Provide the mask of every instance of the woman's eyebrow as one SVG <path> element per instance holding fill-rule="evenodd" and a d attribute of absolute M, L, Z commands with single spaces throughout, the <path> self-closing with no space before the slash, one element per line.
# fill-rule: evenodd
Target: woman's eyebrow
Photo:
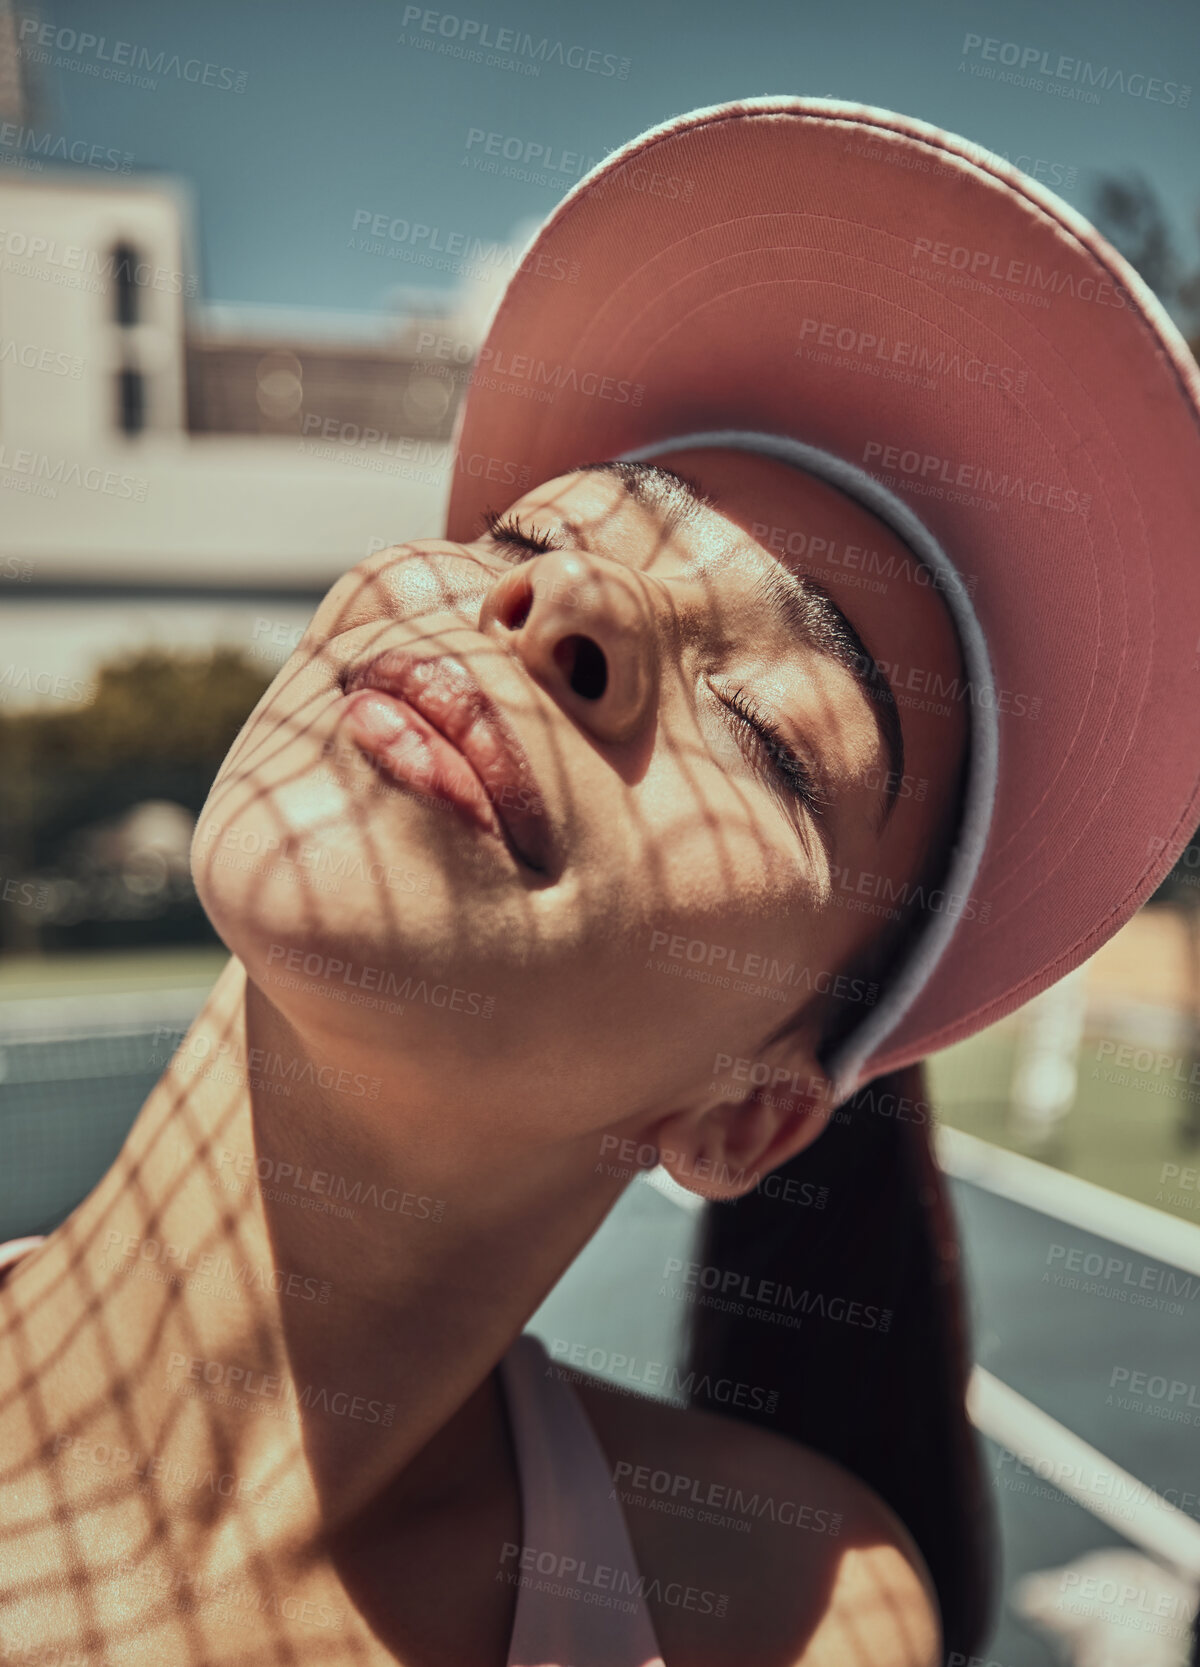
<path fill-rule="evenodd" d="M 672 470 L 656 464 L 609 460 L 582 465 L 579 471 L 604 474 L 620 480 L 631 500 L 657 515 L 667 536 L 683 524 L 699 524 L 703 512 L 712 506 L 712 501 L 704 496 L 692 482 Z"/>
<path fill-rule="evenodd" d="M 870 704 L 888 756 L 889 770 L 882 790 L 883 810 L 876 827 L 879 833 L 885 826 L 899 796 L 904 767 L 903 731 L 896 702 L 888 681 L 845 614 L 822 586 L 793 572 L 761 545 L 770 563 L 756 587 L 785 630 L 830 656 L 852 673 Z M 621 481 L 630 499 L 659 516 L 666 535 L 683 524 L 699 524 L 705 512 L 716 506 L 685 477 L 659 465 L 611 460 L 583 465 L 580 472 L 604 473 Z"/>

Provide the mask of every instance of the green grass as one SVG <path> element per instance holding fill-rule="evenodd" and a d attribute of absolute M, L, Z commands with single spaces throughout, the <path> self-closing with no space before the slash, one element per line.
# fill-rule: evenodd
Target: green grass
<path fill-rule="evenodd" d="M 96 994 L 152 988 L 211 987 L 229 956 L 224 947 L 197 945 L 128 952 L 113 951 L 45 956 L 16 956 L 0 960 L 0 1001 L 13 998 Z"/>
<path fill-rule="evenodd" d="M 943 1123 L 1006 1149 L 1027 1154 L 1039 1161 L 1200 1225 L 1200 1172 L 1189 1189 L 1177 1177 L 1162 1181 L 1164 1163 L 1200 1171 L 1200 1144 L 1190 1144 L 1184 1130 L 1189 1116 L 1200 1114 L 1200 1104 L 1189 1105 L 1183 1084 L 1171 1084 L 1171 1092 L 1154 1093 L 1157 1080 L 1149 1073 L 1126 1072 L 1126 1082 L 1105 1080 L 1105 1063 L 1097 1060 L 1097 1039 L 1089 1036 L 1080 1049 L 1078 1090 L 1075 1105 L 1060 1126 L 1053 1144 L 1040 1150 L 1024 1144 L 1008 1118 L 1008 1096 L 1014 1062 L 1015 1030 L 1002 1024 L 934 1057 L 929 1068 L 931 1099 Z M 1190 1092 L 1200 1100 L 1200 1088 Z"/>
<path fill-rule="evenodd" d="M 933 1057 L 929 1065 L 931 1096 L 942 1122 L 1008 1150 L 1023 1152 L 1037 1160 L 1200 1225 L 1200 1176 L 1191 1188 L 1182 1185 L 1182 1177 L 1162 1181 L 1164 1163 L 1200 1170 L 1200 1143 L 1190 1146 L 1182 1133 L 1189 1109 L 1200 1127 L 1200 1087 L 1190 1090 L 1197 1103 L 1189 1108 L 1182 1085 L 1161 1083 L 1149 1073 L 1128 1072 L 1124 1083 L 1106 1079 L 1094 1037 L 1085 1041 L 1080 1053 L 1077 1102 L 1049 1148 L 1033 1149 L 1025 1144 L 1009 1118 L 1009 1093 L 1018 1028 L 1009 1020 Z M 29 996 L 77 995 L 156 988 L 211 988 L 228 957 L 221 946 L 187 946 L 128 952 L 104 952 L 46 957 L 16 957 L 0 961 L 0 1001 Z M 1155 1086 L 1170 1087 L 1170 1092 L 1154 1093 Z"/>

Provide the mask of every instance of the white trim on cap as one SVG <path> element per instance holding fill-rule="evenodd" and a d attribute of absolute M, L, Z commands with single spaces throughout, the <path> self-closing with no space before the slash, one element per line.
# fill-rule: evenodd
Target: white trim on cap
<path fill-rule="evenodd" d="M 905 503 L 858 466 L 834 454 L 788 436 L 745 430 L 699 432 L 646 445 L 620 454 L 619 461 L 648 462 L 666 453 L 694 449 L 733 448 L 769 456 L 812 474 L 854 498 L 890 527 L 944 583 L 942 592 L 956 627 L 972 697 L 970 715 L 970 746 L 962 814 L 941 890 L 966 902 L 979 871 L 991 827 L 997 784 L 999 749 L 995 687 L 986 640 L 964 581 L 936 538 Z M 932 912 L 874 1008 L 840 1045 L 828 1065 L 839 1104 L 866 1079 L 865 1066 L 924 990 L 956 930 L 958 917 L 945 910 Z"/>

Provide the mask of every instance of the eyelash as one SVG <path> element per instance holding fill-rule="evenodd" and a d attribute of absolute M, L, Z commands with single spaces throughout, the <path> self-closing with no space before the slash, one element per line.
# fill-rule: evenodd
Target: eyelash
<path fill-rule="evenodd" d="M 743 733 L 748 729 L 755 739 L 756 762 L 764 762 L 792 797 L 805 806 L 814 817 L 820 818 L 827 804 L 810 769 L 788 746 L 777 726 L 754 705 L 742 687 L 730 695 L 718 697 L 723 707 L 738 719 Z M 522 551 L 521 560 L 562 547 L 561 540 L 550 530 L 525 526 L 513 512 L 502 514 L 488 510 L 483 515 L 485 530 L 496 543 Z"/>
<path fill-rule="evenodd" d="M 810 769 L 788 746 L 777 726 L 754 705 L 742 687 L 730 695 L 720 695 L 721 704 L 739 719 L 742 726 L 754 735 L 758 763 L 763 760 L 792 797 L 804 805 L 814 817 L 820 818 L 827 805 Z"/>
<path fill-rule="evenodd" d="M 484 514 L 483 519 L 486 532 L 497 544 L 523 552 L 520 561 L 528 560 L 530 556 L 561 548 L 563 543 L 553 532 L 535 527 L 526 527 L 517 516 L 510 512 L 503 514 L 488 510 Z"/>

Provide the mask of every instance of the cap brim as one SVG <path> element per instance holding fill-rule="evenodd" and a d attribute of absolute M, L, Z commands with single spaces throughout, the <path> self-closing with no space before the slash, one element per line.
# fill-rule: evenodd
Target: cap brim
<path fill-rule="evenodd" d="M 681 434 L 731 428 L 794 436 L 867 469 L 914 509 L 967 579 L 992 661 L 1000 746 L 996 807 L 973 898 L 925 988 L 872 1064 L 872 1074 L 914 1060 L 995 1020 L 1071 969 L 1109 937 L 1160 882 L 1200 818 L 1200 372 L 1171 321 L 1129 264 L 1071 207 L 1000 159 L 931 125 L 869 106 L 773 97 L 694 112 L 638 138 L 578 184 L 535 238 L 497 307 L 460 414 L 448 536 L 474 538 L 484 509 L 574 467 Z"/>

